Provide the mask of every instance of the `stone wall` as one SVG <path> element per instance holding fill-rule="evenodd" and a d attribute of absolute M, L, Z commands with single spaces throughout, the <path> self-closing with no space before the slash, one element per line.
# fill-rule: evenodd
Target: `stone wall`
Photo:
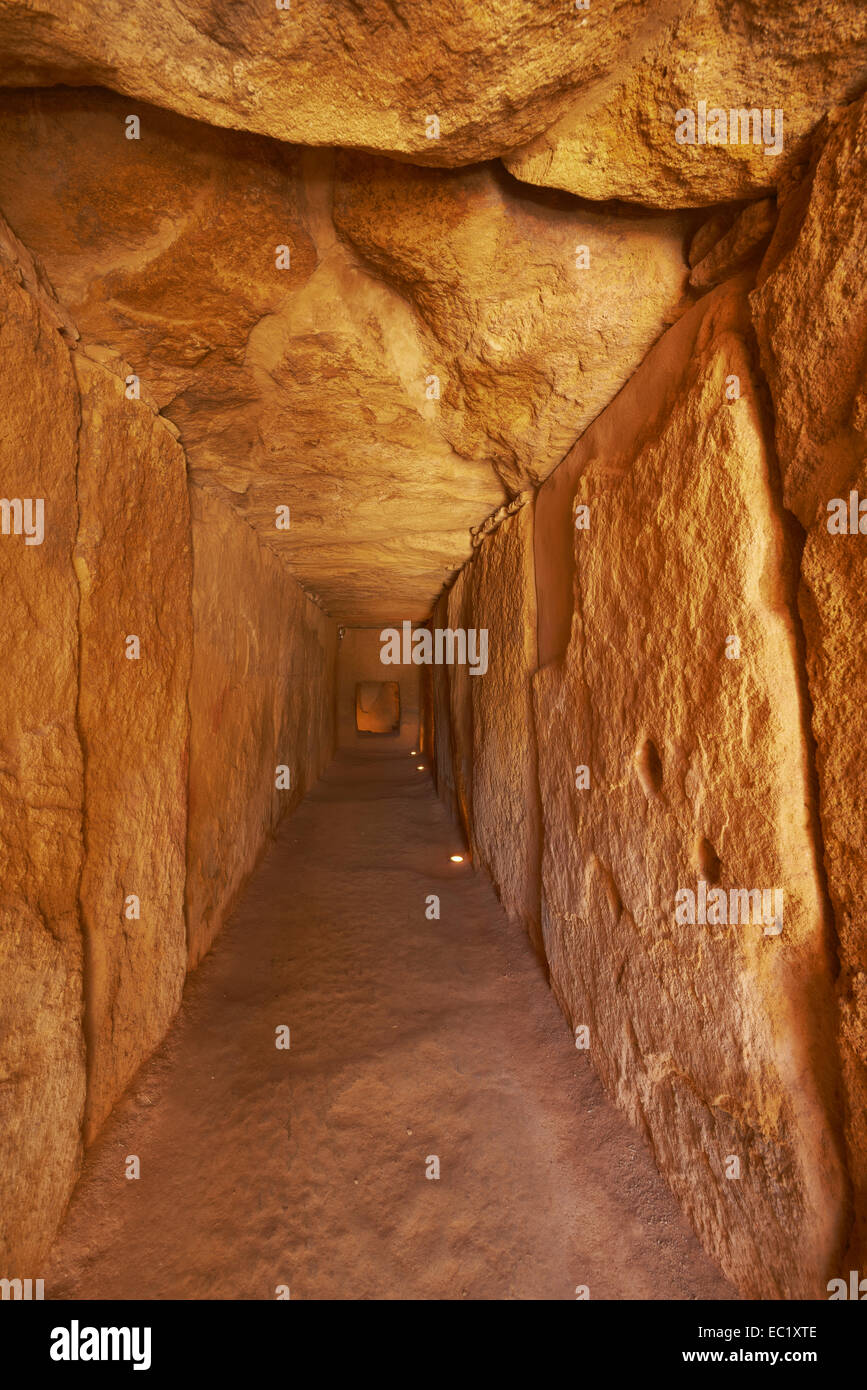
<path fill-rule="evenodd" d="M 865 1086 L 865 798 L 856 728 L 864 699 L 864 536 L 828 532 L 829 502 L 865 494 L 865 340 L 863 188 L 867 147 L 863 101 L 830 117 L 782 193 L 778 226 L 757 277 L 756 262 L 708 293 L 668 332 L 527 505 L 489 533 L 434 610 L 434 624 L 490 628 L 490 673 L 475 680 L 456 667 L 432 671 L 437 786 L 503 898 L 544 950 L 553 988 L 573 1029 L 588 1027 L 590 1056 L 611 1094 L 649 1138 L 661 1168 L 709 1250 L 747 1297 L 824 1297 L 827 1281 L 863 1264 L 867 1090 Z M 745 916 L 743 890 L 782 889 L 783 921 Z M 688 922 L 685 889 L 713 905 L 709 922 Z M 721 921 L 721 902 L 742 912 L 739 922 Z"/>
<path fill-rule="evenodd" d="M 751 300 L 762 359 L 773 399 L 776 440 L 785 502 L 805 531 L 798 598 L 810 695 L 824 863 L 836 930 L 840 1043 L 846 1098 L 845 1126 L 854 1193 L 855 1222 L 846 1270 L 867 1265 L 867 837 L 867 794 L 862 733 L 867 695 L 867 348 L 867 222 L 863 209 L 867 174 L 867 99 L 848 107 L 832 113 L 814 139 L 812 156 L 783 191 L 779 223 Z M 850 525 L 854 493 L 857 531 Z"/>
<path fill-rule="evenodd" d="M 79 896 L 82 863 L 83 759 L 77 728 L 79 590 L 71 560 L 77 529 L 76 470 L 79 400 L 69 355 L 51 315 L 22 281 L 25 273 L 0 223 L 0 347 L 4 368 L 0 383 L 0 461 L 5 499 L 44 500 L 45 534 L 41 545 L 27 545 L 23 534 L 0 535 L 0 574 L 3 596 L 3 680 L 0 686 L 0 884 L 0 1248 L 4 1277 L 37 1277 L 46 1237 L 56 1226 L 79 1166 L 86 1071 L 83 1025 L 83 956 Z"/>
<path fill-rule="evenodd" d="M 186 971 L 208 948 L 280 816 L 294 806 L 333 754 L 336 626 L 299 588 L 285 564 L 229 508 L 188 484 L 186 459 L 175 428 L 127 384 L 130 369 L 110 349 L 84 345 L 32 256 L 0 218 L 0 464 L 6 501 L 0 557 L 5 606 L 0 838 L 0 1275 L 34 1279 L 66 1206 L 84 1151 L 144 1059 L 161 1040 L 180 1003 Z M 289 789 L 276 788 L 276 764 L 289 767 Z"/>
<path fill-rule="evenodd" d="M 337 637 L 335 624 L 304 594 L 278 556 L 263 545 L 252 528 L 232 514 L 224 504 L 194 485 L 190 488 L 193 522 L 193 666 L 190 687 L 191 739 L 186 893 L 190 963 L 194 966 L 209 947 L 280 817 L 293 808 L 322 772 L 334 750 L 334 698 Z M 279 780 L 290 785 L 278 787 L 278 767 L 289 769 Z"/>
<path fill-rule="evenodd" d="M 140 400 L 127 399 L 123 380 L 78 350 L 72 356 L 80 397 L 77 474 L 78 531 L 73 560 L 80 590 L 78 733 L 84 758 L 84 859 L 80 896 L 86 967 L 84 991 L 88 1073 L 85 1142 L 92 1138 L 144 1058 L 160 1040 L 179 1005 L 186 968 L 184 897 L 189 717 L 187 702 L 192 649 L 190 524 L 185 455 L 169 426 Z"/>
<path fill-rule="evenodd" d="M 440 601 L 434 613 L 433 627 L 472 628 L 487 632 L 488 667 L 474 676 L 469 665 L 447 664 L 432 666 L 432 700 L 435 711 L 436 769 L 440 793 L 466 831 L 474 861 L 488 869 L 508 913 L 520 920 L 541 954 L 541 813 L 530 679 L 536 664 L 536 598 L 534 574 L 532 495 L 525 494 L 525 504 L 485 538 L 451 590 Z"/>

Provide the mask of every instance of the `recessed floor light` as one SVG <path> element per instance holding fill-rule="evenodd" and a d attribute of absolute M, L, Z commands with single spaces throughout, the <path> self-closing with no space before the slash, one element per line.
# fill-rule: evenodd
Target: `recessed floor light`
<path fill-rule="evenodd" d="M 424 770 L 424 766 L 422 765 L 418 765 L 418 770 Z"/>
<path fill-rule="evenodd" d="M 459 854 L 454 855 L 450 856 L 451 862 L 458 863 L 463 862 L 464 856 Z"/>

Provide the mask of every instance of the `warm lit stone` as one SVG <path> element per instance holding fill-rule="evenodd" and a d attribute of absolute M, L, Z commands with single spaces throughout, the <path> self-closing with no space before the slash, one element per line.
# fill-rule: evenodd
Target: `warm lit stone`
<path fill-rule="evenodd" d="M 659 18 L 626 0 L 594 0 L 590 16 L 567 3 L 541 11 L 535 0 L 499 0 L 483 5 L 466 0 L 445 7 L 433 0 L 398 6 L 379 0 L 360 6 L 305 5 L 304 0 L 238 5 L 195 0 L 180 7 L 171 0 L 113 0 L 96 15 L 86 0 L 43 0 L 38 13 L 21 0 L 0 3 L 0 82 L 13 86 L 99 84 L 214 125 L 249 129 L 284 140 L 313 145 L 341 145 L 410 154 L 416 162 L 450 165 L 488 158 L 543 131 L 563 110 L 575 89 L 613 70 L 629 42 L 643 43 L 661 28 Z M 428 117 L 438 116 L 438 139 Z M 139 110 L 135 100 L 126 100 L 127 110 Z"/>
<path fill-rule="evenodd" d="M 335 625 L 300 589 L 285 566 L 223 503 L 196 486 L 191 488 L 193 527 L 193 663 L 190 687 L 191 734 L 186 903 L 191 965 L 197 963 L 208 949 L 279 819 L 295 806 L 329 761 L 334 747 L 334 668 L 337 638 Z"/>
<path fill-rule="evenodd" d="M 658 1161 L 703 1239 L 738 1286 L 752 1297 L 819 1297 L 839 1249 L 846 1211 L 832 1088 L 812 1072 L 811 1059 L 832 1046 L 831 962 L 813 837 L 789 556 L 769 468 L 758 385 L 751 366 L 745 284 L 735 281 L 704 300 L 666 336 L 615 403 L 586 434 L 561 467 L 560 510 L 589 507 L 589 529 L 574 529 L 574 608 L 566 650 L 535 678 L 544 833 L 543 928 L 552 981 L 574 1026 L 589 1024 L 592 1056 L 611 1091 L 652 1137 Z M 762 925 L 678 925 L 674 914 L 678 889 L 697 891 L 697 879 L 731 888 L 783 888 L 783 935 L 765 936 Z M 554 511 L 537 510 L 536 558 L 548 550 Z M 564 577 L 542 570 L 540 610 Z M 741 399 L 726 400 L 726 378 L 740 376 Z M 740 1158 L 740 1179 L 725 1176 L 729 1155 Z"/>
<path fill-rule="evenodd" d="M 658 11 L 656 32 L 623 54 L 617 68 L 605 81 L 581 86 L 565 113 L 542 133 L 506 157 L 505 164 L 522 180 L 565 189 L 593 200 L 616 198 L 663 207 L 699 206 L 771 192 L 798 156 L 798 147 L 833 103 L 851 99 L 867 81 L 867 11 L 860 0 L 849 0 L 799 11 L 787 0 L 694 0 Z M 701 102 L 726 113 L 725 144 L 678 144 L 675 138 L 678 111 L 692 110 L 696 116 Z M 771 139 L 741 144 L 738 117 L 738 143 L 729 143 L 730 110 L 782 111 L 782 149 L 774 155 L 775 130 L 768 120 Z"/>
<path fill-rule="evenodd" d="M 187 701 L 192 648 L 190 518 L 184 453 L 169 429 L 142 401 L 128 398 L 124 380 L 78 351 L 73 357 L 81 398 L 78 473 L 79 524 L 74 556 L 81 594 L 79 730 L 85 754 L 84 864 L 80 891 L 87 955 L 88 1089 L 85 1138 L 91 1139 L 141 1063 L 163 1036 L 179 1004 L 186 967 L 184 900 L 189 715 Z"/>
<path fill-rule="evenodd" d="M 426 171 L 375 159 L 350 161 L 241 134 L 204 128 L 153 108 L 143 108 L 140 141 L 123 138 L 124 102 L 106 92 L 64 92 L 0 96 L 0 205 L 46 265 L 85 338 L 112 345 L 179 429 L 194 477 L 251 523 L 334 615 L 352 625 L 387 621 L 396 613 L 424 621 L 439 590 L 471 554 L 469 533 L 514 490 L 545 476 L 620 387 L 679 309 L 685 279 L 683 218 L 653 214 L 603 216 L 564 195 L 524 189 L 495 165 L 464 172 Z M 276 268 L 278 246 L 289 248 L 289 268 Z M 277 507 L 289 507 L 290 525 L 277 529 Z M 589 268 L 576 268 L 580 245 L 588 248 Z"/>
<path fill-rule="evenodd" d="M 379 682 L 356 682 L 356 732 L 374 735 L 394 735 L 400 732 L 400 690 L 399 683 L 395 681 Z"/>
<path fill-rule="evenodd" d="M 856 0 L 796 14 L 788 0 L 601 0 L 541 8 L 534 0 L 333 6 L 113 0 L 95 16 L 82 0 L 0 0 L 0 227 L 0 441 L 4 493 L 0 564 L 8 620 L 0 694 L 0 1275 L 38 1276 L 82 1155 L 179 1009 L 186 972 L 208 952 L 277 825 L 323 774 L 338 742 L 360 792 L 332 814 L 357 821 L 369 863 L 348 865 L 347 883 L 377 880 L 374 806 L 401 785 L 422 811 L 430 775 L 458 826 L 401 870 L 422 913 L 427 879 L 495 889 L 545 959 L 555 993 L 612 1095 L 651 1141 L 655 1158 L 704 1242 L 742 1293 L 759 1298 L 823 1297 L 827 1280 L 867 1260 L 867 991 L 863 635 L 867 618 L 867 97 L 867 10 Z M 706 904 L 766 892 L 783 925 L 678 916 L 687 891 Z M 484 633 L 484 666 L 429 657 L 444 628 L 454 642 Z M 33 546 L 10 523 L 44 501 Z M 386 628 L 397 634 L 401 657 L 383 661 Z M 703 122 L 718 121 L 727 137 L 702 143 Z"/>
<path fill-rule="evenodd" d="M 773 199 L 764 199 L 748 205 L 735 219 L 730 227 L 710 247 L 704 256 L 695 261 L 690 257 L 692 268 L 689 282 L 691 287 L 703 292 L 721 283 L 757 259 L 766 247 L 776 222 L 776 208 Z M 694 247 L 698 238 L 693 241 Z"/>
<path fill-rule="evenodd" d="M 40 304 L 25 286 L 33 265 L 15 252 L 15 240 L 0 219 L 0 470 L 4 498 L 44 502 L 44 536 L 40 544 L 27 544 L 25 534 L 0 534 L 0 585 L 3 597 L 4 628 L 0 713 L 0 881 L 0 1277 L 39 1278 L 42 1258 L 61 1216 L 81 1158 L 80 1126 L 84 1102 L 83 967 L 78 895 L 82 858 L 83 759 L 76 728 L 78 639 L 78 588 L 72 562 L 76 525 L 76 440 L 79 418 L 75 380 L 59 329 L 57 305 Z"/>
<path fill-rule="evenodd" d="M 393 681 L 398 687 L 396 709 L 398 727 L 394 732 L 394 746 L 407 749 L 419 747 L 419 703 L 421 666 L 412 662 L 382 662 L 383 653 L 391 654 L 387 637 L 383 638 L 382 633 L 397 632 L 400 637 L 399 656 L 404 656 L 403 618 L 381 628 L 345 628 L 338 647 L 337 672 L 337 735 L 340 746 L 361 749 L 380 743 L 359 730 L 356 717 L 358 685 L 371 686 Z M 412 644 L 410 637 L 407 653 L 411 656 Z"/>
<path fill-rule="evenodd" d="M 864 275 L 867 247 L 864 189 L 867 182 L 867 101 L 835 113 L 818 139 L 810 166 L 789 189 L 782 204 L 780 226 L 766 258 L 752 307 L 774 404 L 777 444 L 786 500 L 807 530 L 799 595 L 812 706 L 825 867 L 839 943 L 840 965 L 841 1048 L 847 1096 L 847 1129 L 855 1194 L 851 1258 L 835 1274 L 864 1261 L 867 1250 L 867 938 L 864 915 L 867 902 L 867 785 L 863 765 L 863 729 L 867 690 L 864 655 L 867 626 L 867 514 L 854 535 L 849 528 L 854 492 L 856 517 L 867 494 L 867 292 Z M 847 532 L 828 530 L 838 510 L 841 503 Z"/>
<path fill-rule="evenodd" d="M 487 633 L 487 669 L 462 681 L 456 696 L 458 719 L 450 725 L 457 736 L 458 765 L 445 770 L 449 785 L 469 776 L 472 788 L 470 828 L 474 861 L 488 869 L 507 912 L 520 920 L 541 954 L 540 899 L 541 827 L 531 681 L 536 659 L 536 601 L 533 556 L 533 510 L 530 497 L 524 497 L 525 505 L 484 538 L 464 572 L 463 620 Z M 455 668 L 443 665 L 432 668 L 434 685 L 442 702 L 455 679 Z M 450 736 L 446 743 L 451 758 L 455 752 Z M 457 617 L 452 604 L 451 622 Z"/>
<path fill-rule="evenodd" d="M 817 139 L 811 164 L 786 189 L 777 230 L 762 267 L 752 302 L 763 365 L 774 400 L 776 438 L 782 471 L 785 503 L 806 527 L 827 514 L 826 503 L 848 486 L 860 461 L 867 457 L 867 373 L 863 348 L 867 335 L 867 284 L 863 273 L 867 248 L 863 181 L 867 165 L 867 98 L 849 108 L 835 112 Z"/>
<path fill-rule="evenodd" d="M 851 99 L 864 84 L 867 61 L 867 16 L 859 0 L 797 11 L 788 0 L 677 0 L 645 6 L 614 0 L 540 7 L 534 0 L 461 1 L 448 7 L 426 0 L 409 5 L 311 6 L 300 0 L 239 6 L 194 0 L 180 8 L 171 0 L 114 0 L 96 16 L 86 0 L 42 0 L 38 10 L 20 0 L 0 3 L 0 83 L 12 86 L 100 84 L 124 93 L 125 114 L 148 102 L 213 125 L 245 129 L 299 144 L 344 146 L 407 156 L 419 165 L 458 166 L 504 154 L 518 177 L 596 199 L 618 198 L 670 207 L 703 204 L 765 192 L 775 185 L 788 155 L 833 103 Z M 766 157 L 761 147 L 690 148 L 674 145 L 674 113 L 703 99 L 722 108 L 779 107 L 785 112 L 785 157 Z"/>
<path fill-rule="evenodd" d="M 683 217 L 590 209 L 565 195 L 524 189 L 494 164 L 466 171 L 420 170 L 378 159 L 342 155 L 335 187 L 334 219 L 338 231 L 418 312 L 429 371 L 437 374 L 441 399 L 428 410 L 454 449 L 463 457 L 491 461 L 511 493 L 542 480 L 632 373 L 663 328 L 676 318 L 685 278 Z"/>
<path fill-rule="evenodd" d="M 529 676 L 536 666 L 536 596 L 533 549 L 533 498 L 526 497 L 526 505 L 482 541 L 469 567 L 468 581 L 472 596 L 469 606 L 473 626 L 487 630 L 488 670 L 471 681 L 474 756 L 473 767 L 474 842 L 476 855 L 489 870 L 506 910 L 520 919 L 538 951 L 542 953 L 540 914 L 541 812 L 538 794 L 537 753 Z"/>

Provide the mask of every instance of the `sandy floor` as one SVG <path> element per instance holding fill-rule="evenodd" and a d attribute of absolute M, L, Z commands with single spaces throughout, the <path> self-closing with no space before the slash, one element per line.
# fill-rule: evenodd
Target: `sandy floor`
<path fill-rule="evenodd" d="M 734 1297 L 733 1292 L 701 1249 L 656 1171 L 645 1143 L 605 1099 L 587 1056 L 578 1052 L 521 930 L 508 924 L 486 877 L 447 858 L 462 846 L 417 759 L 403 752 L 382 756 L 343 754 L 282 829 L 211 955 L 189 980 L 182 1011 L 167 1040 L 123 1099 L 90 1155 L 46 1277 L 47 1297 L 272 1299 L 282 1283 L 295 1299 L 573 1299 L 577 1285 L 588 1285 L 592 1299 Z M 441 895 L 441 920 L 427 921 L 423 907 L 428 893 Z M 275 1028 L 291 1027 L 291 1050 L 275 1049 Z M 140 1156 L 141 1180 L 125 1178 L 125 1158 Z M 426 1179 L 426 1159 L 438 1155 L 440 1180 Z"/>

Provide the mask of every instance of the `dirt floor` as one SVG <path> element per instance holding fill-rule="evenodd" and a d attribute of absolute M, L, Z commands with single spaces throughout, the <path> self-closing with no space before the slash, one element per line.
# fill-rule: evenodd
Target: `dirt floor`
<path fill-rule="evenodd" d="M 588 1285 L 591 1299 L 694 1299 L 736 1296 L 705 1255 L 656 1169 L 647 1145 L 605 1098 L 586 1053 L 579 1053 L 521 928 L 508 922 L 485 875 L 448 859 L 463 847 L 425 772 L 405 752 L 343 753 L 280 831 L 209 957 L 189 980 L 182 1010 L 167 1039 L 118 1106 L 88 1160 L 46 1276 L 47 1298 L 274 1299 L 283 1284 L 295 1299 L 575 1299 L 577 1286 Z M 425 898 L 436 892 L 442 901 L 439 921 L 425 918 Z M 125 1177 L 128 1155 L 140 1158 L 140 1180 Z M 290 1050 L 274 1046 L 280 1025 L 290 1027 Z M 432 1154 L 439 1158 L 440 1179 L 427 1178 Z"/>

